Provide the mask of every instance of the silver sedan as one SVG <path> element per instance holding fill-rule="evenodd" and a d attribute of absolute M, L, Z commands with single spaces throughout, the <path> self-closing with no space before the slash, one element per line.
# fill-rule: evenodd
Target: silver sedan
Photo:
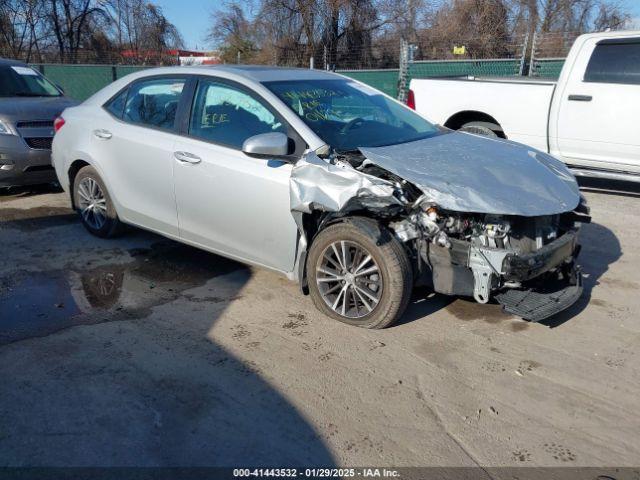
<path fill-rule="evenodd" d="M 368 328 L 387 327 L 402 315 L 416 282 L 431 284 L 437 293 L 473 296 L 480 304 L 498 300 L 505 309 L 528 320 L 538 321 L 568 307 L 581 295 L 581 276 L 576 263 L 578 222 L 589 220 L 588 211 L 573 177 L 562 163 L 542 152 L 506 141 L 487 139 L 440 128 L 397 101 L 357 81 L 330 72 L 251 66 L 161 68 L 137 73 L 113 83 L 77 107 L 66 109 L 56 123 L 52 159 L 60 182 L 90 233 L 107 238 L 118 234 L 127 223 L 233 259 L 281 272 L 299 283 L 321 311 L 340 321 Z"/>

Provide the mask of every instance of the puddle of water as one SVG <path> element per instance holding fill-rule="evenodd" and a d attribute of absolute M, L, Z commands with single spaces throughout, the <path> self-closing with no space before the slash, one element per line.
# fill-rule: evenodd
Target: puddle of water
<path fill-rule="evenodd" d="M 501 306 L 496 304 L 480 304 L 474 301 L 458 298 L 446 307 L 446 310 L 457 318 L 464 321 L 481 320 L 493 324 L 498 323 L 511 317 L 503 312 Z"/>
<path fill-rule="evenodd" d="M 211 278 L 245 268 L 242 264 L 190 247 L 172 241 L 162 241 L 148 248 L 131 250 L 125 258 L 129 263 L 109 264 L 82 270 L 23 273 L 10 278 L 0 279 L 0 344 L 10 343 L 21 339 L 46 335 L 74 325 L 97 323 L 125 318 L 143 318 L 148 315 L 153 307 L 170 302 L 181 296 L 183 291 L 205 284 Z M 216 297 L 216 304 L 226 299 Z"/>
<path fill-rule="evenodd" d="M 8 343 L 14 339 L 25 338 L 31 336 L 36 332 L 41 332 L 40 335 L 45 335 L 58 329 L 67 327 L 73 324 L 72 317 L 80 312 L 72 295 L 69 284 L 64 277 L 53 274 L 36 273 L 22 278 L 13 286 L 4 286 L 0 292 L 0 344 Z"/>

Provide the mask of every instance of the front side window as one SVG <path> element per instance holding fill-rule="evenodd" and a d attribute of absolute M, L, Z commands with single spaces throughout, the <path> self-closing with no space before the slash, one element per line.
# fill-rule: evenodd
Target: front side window
<path fill-rule="evenodd" d="M 302 80 L 266 82 L 265 86 L 277 96 L 311 128 L 320 138 L 337 151 L 350 151 L 362 147 L 372 147 L 411 142 L 432 136 L 439 133 L 439 129 L 409 109 L 388 98 L 376 90 L 346 79 L 329 80 Z"/>
<path fill-rule="evenodd" d="M 145 80 L 134 83 L 129 89 L 122 118 L 124 121 L 163 129 L 174 129 L 177 109 L 186 80 L 182 78 L 157 78 L 149 80 Z"/>
<path fill-rule="evenodd" d="M 640 39 L 621 39 L 619 40 L 605 40 L 597 44 L 589 61 L 584 78 L 584 82 L 627 84 L 640 85 Z"/>
<path fill-rule="evenodd" d="M 191 116 L 189 131 L 189 135 L 205 140 L 229 146 L 240 149 L 246 139 L 259 134 L 274 132 L 286 133 L 286 127 L 261 101 L 242 89 L 214 80 L 201 80 L 198 85 Z"/>
<path fill-rule="evenodd" d="M 30 67 L 24 66 L 0 66 L 0 97 L 14 97 L 18 96 L 29 97 L 54 97 L 61 96 L 61 92 L 49 81 L 38 72 Z"/>

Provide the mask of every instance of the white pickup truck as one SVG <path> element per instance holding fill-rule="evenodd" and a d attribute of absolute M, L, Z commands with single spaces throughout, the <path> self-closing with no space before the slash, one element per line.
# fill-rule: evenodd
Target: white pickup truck
<path fill-rule="evenodd" d="M 513 140 L 552 154 L 570 166 L 577 175 L 640 181 L 640 31 L 621 31 L 581 35 L 573 44 L 557 82 L 524 78 L 479 78 L 411 79 L 408 104 L 429 119 L 448 128 Z"/>

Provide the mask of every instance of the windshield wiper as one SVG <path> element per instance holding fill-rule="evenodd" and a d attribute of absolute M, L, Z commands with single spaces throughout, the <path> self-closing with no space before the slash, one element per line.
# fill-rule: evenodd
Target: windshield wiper
<path fill-rule="evenodd" d="M 29 92 L 17 92 L 13 95 L 20 97 L 53 97 L 58 95 L 53 95 Z"/>

